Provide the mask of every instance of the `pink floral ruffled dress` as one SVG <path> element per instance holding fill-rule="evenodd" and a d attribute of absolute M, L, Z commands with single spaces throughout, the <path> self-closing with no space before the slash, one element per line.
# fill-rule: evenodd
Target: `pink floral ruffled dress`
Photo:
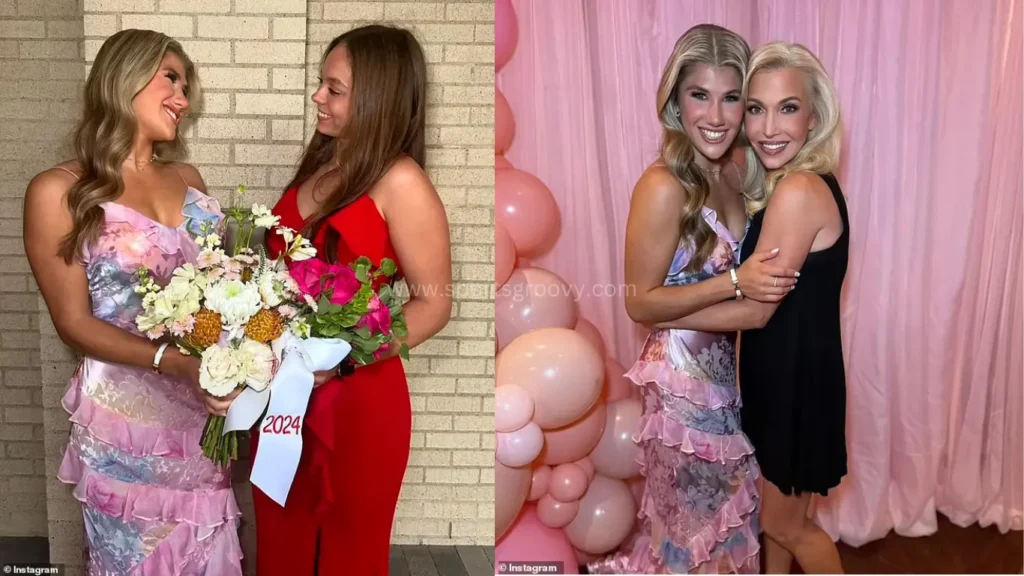
<path fill-rule="evenodd" d="M 87 563 L 89 575 L 178 575 L 241 576 L 241 550 L 237 534 L 239 511 L 230 482 L 230 469 L 220 469 L 202 455 L 199 441 L 208 414 L 184 381 L 139 368 L 111 364 L 85 356 L 81 361 L 62 401 L 72 423 L 69 443 L 57 475 L 61 481 L 75 485 L 73 494 L 83 505 L 88 553 Z M 224 220 L 217 201 L 189 187 L 183 209 L 186 222 L 176 229 L 164 226 L 118 203 L 105 203 L 105 227 L 100 237 L 85 250 L 84 261 L 94 317 L 137 334 L 135 319 L 141 310 L 141 297 L 135 292 L 137 268 L 145 265 L 163 285 L 177 266 L 194 261 L 199 251 L 189 232 L 196 233 L 203 222 L 218 224 Z"/>
<path fill-rule="evenodd" d="M 588 565 L 589 573 L 632 574 L 759 573 L 758 471 L 752 447 L 740 428 L 740 400 L 736 377 L 735 333 L 713 333 L 682 330 L 656 330 L 648 337 L 639 359 L 627 374 L 641 389 L 644 415 L 634 439 L 642 446 L 641 464 L 646 483 L 639 512 L 640 530 L 613 555 Z M 693 250 L 685 244 L 676 251 L 664 285 L 688 285 L 726 272 L 737 263 L 740 241 L 719 221 L 714 210 L 705 207 L 701 214 L 718 236 L 717 247 L 698 274 L 685 271 Z"/>

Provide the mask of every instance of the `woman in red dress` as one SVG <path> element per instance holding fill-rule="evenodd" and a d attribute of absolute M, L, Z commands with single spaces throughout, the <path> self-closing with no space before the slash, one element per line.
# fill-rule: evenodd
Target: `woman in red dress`
<path fill-rule="evenodd" d="M 347 264 L 364 255 L 378 265 L 384 257 L 394 260 L 412 295 L 403 308 L 409 331 L 404 341 L 411 349 L 438 333 L 449 321 L 451 310 L 451 264 L 449 230 L 443 204 L 423 169 L 425 152 L 426 67 L 422 49 L 411 33 L 401 29 L 374 25 L 354 29 L 331 41 L 322 60 L 320 84 L 312 99 L 318 108 L 317 131 L 309 143 L 296 174 L 273 210 L 283 225 L 300 231 L 312 240 L 320 258 Z M 318 373 L 303 429 L 303 454 L 284 508 L 253 487 L 257 527 L 257 569 L 259 576 L 302 575 L 386 576 L 388 569 L 389 542 L 394 514 L 409 455 L 412 419 L 408 383 L 395 345 L 382 359 L 353 370 L 345 363 L 336 370 Z M 270 236 L 266 241 L 273 256 L 284 249 L 281 236 Z"/>

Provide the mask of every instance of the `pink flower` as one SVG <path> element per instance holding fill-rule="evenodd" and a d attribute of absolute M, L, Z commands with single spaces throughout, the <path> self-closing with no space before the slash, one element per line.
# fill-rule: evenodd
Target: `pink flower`
<path fill-rule="evenodd" d="M 331 290 L 331 296 L 330 301 L 332 304 L 343 305 L 348 303 L 361 288 L 362 284 L 357 278 L 354 270 L 348 266 L 336 265 L 330 266 L 328 274 L 333 275 L 325 279 L 325 290 Z"/>
<path fill-rule="evenodd" d="M 289 273 L 298 285 L 299 290 L 304 294 L 310 295 L 314 297 L 320 295 L 320 289 L 321 279 L 328 271 L 330 267 L 326 262 L 316 258 L 311 258 L 305 260 L 296 262 L 292 261 L 289 266 Z"/>
<path fill-rule="evenodd" d="M 194 329 L 195 316 L 189 316 L 182 320 L 178 320 L 174 321 L 171 332 L 174 336 L 183 337 Z"/>
<path fill-rule="evenodd" d="M 357 327 L 367 327 L 371 334 L 390 334 L 391 322 L 390 310 L 382 303 L 375 293 L 370 300 L 367 314 L 357 323 Z"/>

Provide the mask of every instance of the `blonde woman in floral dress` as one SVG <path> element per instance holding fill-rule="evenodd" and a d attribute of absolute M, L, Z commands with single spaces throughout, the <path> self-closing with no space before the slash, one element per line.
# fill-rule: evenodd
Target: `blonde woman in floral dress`
<path fill-rule="evenodd" d="M 680 37 L 664 71 L 658 94 L 658 114 L 664 129 L 661 158 L 648 168 L 634 189 L 627 228 L 625 260 L 626 282 L 637 289 L 625 299 L 630 318 L 654 329 L 629 375 L 641 389 L 644 415 L 634 437 L 641 445 L 645 486 L 640 507 L 641 531 L 615 554 L 589 565 L 590 573 L 637 574 L 756 573 L 760 571 L 758 469 L 752 448 L 740 426 L 740 402 L 736 379 L 735 334 L 677 329 L 674 321 L 742 293 L 748 297 L 777 301 L 791 289 L 795 272 L 770 265 L 774 252 L 757 253 L 740 268 L 739 251 L 748 223 L 740 187 L 743 146 L 735 146 L 744 115 L 741 89 L 750 51 L 743 38 L 717 25 L 698 25 Z"/>
<path fill-rule="evenodd" d="M 57 477 L 74 486 L 73 494 L 83 505 L 88 574 L 241 576 L 237 523 L 240 515 L 230 484 L 230 469 L 217 467 L 202 455 L 199 441 L 208 413 L 224 414 L 231 399 L 213 399 L 198 388 L 199 360 L 140 334 L 134 322 L 141 309 L 136 271 L 143 266 L 163 285 L 176 267 L 195 260 L 199 250 L 191 238 L 203 224 L 217 226 L 224 219 L 216 201 L 204 193 L 205 186 L 194 167 L 160 160 L 181 147 L 178 125 L 198 91 L 194 67 L 178 43 L 155 31 L 127 30 L 111 36 L 99 50 L 85 87 L 84 115 L 75 135 L 76 159 L 39 174 L 30 183 L 25 197 L 24 240 L 29 261 L 60 338 L 83 355 L 63 401 L 72 422 L 70 439 Z"/>

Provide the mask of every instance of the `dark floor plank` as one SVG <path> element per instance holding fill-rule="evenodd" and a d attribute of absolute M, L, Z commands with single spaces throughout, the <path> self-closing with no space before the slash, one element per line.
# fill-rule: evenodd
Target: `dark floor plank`
<path fill-rule="evenodd" d="M 489 561 L 493 565 L 495 560 L 494 551 L 494 546 L 484 546 L 480 548 L 482 548 Z"/>
<path fill-rule="evenodd" d="M 409 568 L 405 558 L 402 546 L 396 546 L 392 545 L 390 549 L 389 556 L 389 576 L 410 576 Z"/>
<path fill-rule="evenodd" d="M 489 559 L 485 551 L 484 547 L 474 546 L 457 546 L 456 550 L 461 559 L 463 564 L 468 572 L 468 576 L 488 576 L 494 573 L 493 561 Z"/>
<path fill-rule="evenodd" d="M 436 567 L 427 546 L 404 546 L 403 551 L 409 571 L 411 576 L 441 576 Z"/>
<path fill-rule="evenodd" d="M 436 567 L 441 576 L 468 576 L 467 572 L 459 555 L 454 546 L 429 546 L 428 548 L 433 559 Z"/>
<path fill-rule="evenodd" d="M 47 537 L 0 537 L 0 564 L 11 563 L 36 564 L 47 564 L 49 560 L 49 543 Z"/>

